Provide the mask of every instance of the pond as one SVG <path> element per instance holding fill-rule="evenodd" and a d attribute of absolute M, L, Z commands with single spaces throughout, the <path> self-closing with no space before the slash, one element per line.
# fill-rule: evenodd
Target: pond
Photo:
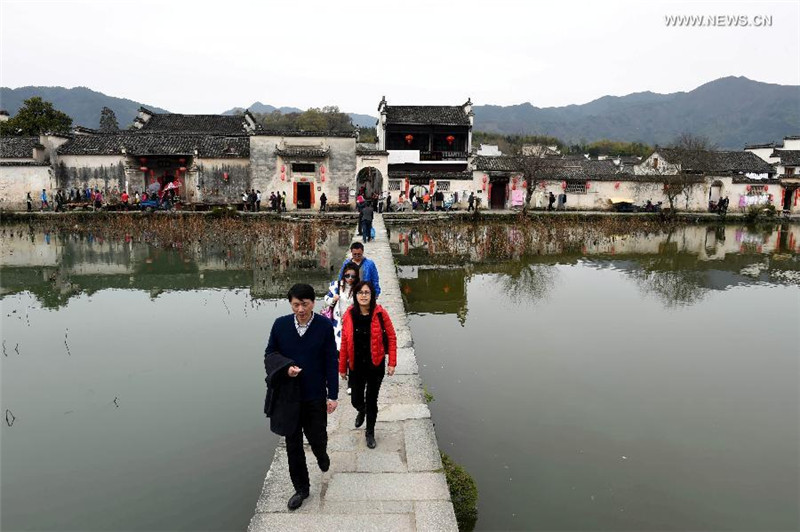
<path fill-rule="evenodd" d="M 333 267 L 342 264 L 351 231 L 286 225 L 270 238 L 253 238 L 245 244 L 223 237 L 210 242 L 144 242 L 138 236 L 109 239 L 88 233 L 48 232 L 23 226 L 3 226 L 1 279 L 2 291 L 2 469 L 2 530 L 243 530 L 248 526 L 278 439 L 269 432 L 263 415 L 264 383 L 263 351 L 272 321 L 290 311 L 284 295 L 293 282 L 305 281 L 325 290 Z"/>
<path fill-rule="evenodd" d="M 423 381 L 434 398 L 431 407 L 440 446 L 475 477 L 479 490 L 479 530 L 798 530 L 799 470 L 798 464 L 800 321 L 800 225 L 787 225 L 762 228 L 689 226 L 667 231 L 623 231 L 619 226 L 595 230 L 584 227 L 432 226 L 393 227 L 391 236 Z"/>
<path fill-rule="evenodd" d="M 798 528 L 798 323 L 800 319 L 800 226 L 790 225 L 751 228 L 732 226 L 660 228 L 561 224 L 390 227 L 422 378 L 435 400 L 431 403 L 440 446 L 474 475 L 480 489 L 478 529 L 599 530 L 777 530 Z M 305 281 L 323 290 L 347 251 L 352 230 L 311 224 L 231 225 L 217 234 L 204 227 L 166 225 L 145 230 L 120 225 L 93 232 L 85 227 L 3 226 L 0 230 L 0 308 L 2 312 L 0 492 L 3 530 L 242 530 L 248 525 L 277 441 L 263 420 L 263 348 L 273 319 L 289 312 L 283 297 L 291 283 Z"/>

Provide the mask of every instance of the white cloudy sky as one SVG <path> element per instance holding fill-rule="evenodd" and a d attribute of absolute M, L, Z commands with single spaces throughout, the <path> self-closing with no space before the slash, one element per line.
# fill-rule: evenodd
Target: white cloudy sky
<path fill-rule="evenodd" d="M 258 101 L 278 106 L 310 107 L 334 104 L 346 111 L 374 114 L 382 94 L 393 104 L 461 104 L 469 95 L 476 104 L 506 105 L 527 102 L 542 107 L 584 103 L 604 95 L 621 95 L 648 90 L 661 93 L 685 91 L 722 76 L 736 75 L 771 83 L 800 85 L 800 0 L 745 2 L 584 1 L 394 0 L 390 2 L 334 0 L 245 1 L 121 0 L 0 0 L 0 85 L 11 87 L 34 85 L 82 86 L 182 113 L 215 113 Z M 678 28 L 666 26 L 665 15 L 771 16 L 772 27 Z"/>

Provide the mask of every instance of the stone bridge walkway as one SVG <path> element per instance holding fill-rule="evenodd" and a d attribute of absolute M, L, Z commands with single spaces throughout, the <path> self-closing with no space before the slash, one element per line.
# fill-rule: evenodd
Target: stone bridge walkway
<path fill-rule="evenodd" d="M 378 446 L 370 451 L 365 444 L 364 428 L 354 429 L 355 409 L 351 406 L 343 381 L 337 411 L 328 418 L 330 470 L 323 474 L 316 465 L 316 460 L 306 444 L 306 451 L 311 481 L 311 495 L 296 512 L 287 510 L 287 501 L 294 492 L 289 477 L 285 446 L 282 438 L 276 451 L 248 530 L 252 532 L 272 530 L 277 531 L 395 530 L 424 531 L 457 531 L 457 525 L 442 466 L 433 425 L 418 371 L 408 319 L 406 315 L 382 216 L 376 213 L 374 224 L 377 239 L 365 245 L 365 255 L 375 261 L 379 272 L 382 292 L 379 301 L 390 314 L 398 336 L 398 366 L 394 377 L 384 377 L 379 399 L 379 410 L 375 434 Z"/>

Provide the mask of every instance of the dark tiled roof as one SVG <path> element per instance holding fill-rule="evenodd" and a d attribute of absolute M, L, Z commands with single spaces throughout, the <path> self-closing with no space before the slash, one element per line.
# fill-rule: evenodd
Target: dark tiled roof
<path fill-rule="evenodd" d="M 386 106 L 387 120 L 387 124 L 432 125 L 470 126 L 469 117 L 461 106 Z"/>
<path fill-rule="evenodd" d="M 800 150 L 774 150 L 771 156 L 780 158 L 780 164 L 784 166 L 796 166 L 800 165 Z"/>
<path fill-rule="evenodd" d="M 548 157 L 543 160 L 542 173 L 549 175 L 551 179 L 598 179 L 617 175 L 617 169 L 612 160 L 591 160 L 583 158 L 560 158 Z M 491 157 L 479 156 L 472 159 L 476 170 L 488 172 L 512 172 L 519 171 L 519 165 L 514 157 Z"/>
<path fill-rule="evenodd" d="M 193 155 L 196 149 L 200 157 L 242 158 L 249 157 L 249 138 L 240 136 L 180 135 L 137 133 L 123 133 L 121 134 L 78 136 L 57 148 L 60 155 L 122 155 L 124 149 L 127 155 L 135 156 L 142 155 Z"/>
<path fill-rule="evenodd" d="M 6 161 L 0 161 L 0 166 L 6 167 L 29 166 L 50 166 L 50 162 L 41 162 L 33 160 L 29 161 L 18 162 Z"/>
<path fill-rule="evenodd" d="M 329 153 L 329 149 L 301 146 L 292 146 L 281 149 L 279 147 L 276 151 L 277 155 L 284 157 L 322 158 L 326 157 Z"/>
<path fill-rule="evenodd" d="M 773 148 L 777 145 L 773 142 L 772 143 L 756 144 L 749 144 L 745 145 L 745 150 L 752 149 Z"/>
<path fill-rule="evenodd" d="M 389 178 L 393 179 L 410 178 L 423 178 L 437 180 L 471 180 L 473 176 L 471 171 L 456 172 L 450 171 L 437 172 L 431 171 L 415 171 L 389 170 Z"/>
<path fill-rule="evenodd" d="M 751 179 L 744 176 L 732 176 L 732 183 L 737 184 L 743 184 L 741 183 L 760 185 L 776 185 L 780 184 L 780 179 L 776 178 L 766 179 Z"/>
<path fill-rule="evenodd" d="M 673 164 L 680 163 L 682 171 L 692 171 L 708 173 L 770 173 L 775 171 L 771 166 L 753 153 L 744 151 L 688 151 L 662 148 L 656 151 L 669 163 Z"/>
<path fill-rule="evenodd" d="M 247 121 L 243 115 L 194 115 L 172 114 L 154 114 L 144 123 L 139 131 L 157 133 L 202 133 L 216 135 L 248 135 Z"/>
<path fill-rule="evenodd" d="M 372 155 L 377 156 L 384 155 L 388 155 L 388 151 L 378 149 L 375 144 L 371 143 L 358 143 L 356 147 L 356 155 Z"/>
<path fill-rule="evenodd" d="M 477 156 L 473 158 L 473 164 L 476 170 L 488 172 L 493 171 L 513 172 L 517 170 L 516 160 L 512 157 L 506 156 Z"/>
<path fill-rule="evenodd" d="M 351 131 L 298 131 L 260 130 L 252 133 L 252 135 L 257 136 L 291 137 L 316 137 L 323 138 L 327 137 L 338 138 L 356 137 L 355 129 Z"/>
<path fill-rule="evenodd" d="M 33 150 L 37 147 L 42 147 L 38 137 L 2 137 L 0 140 L 0 158 L 33 158 Z"/>

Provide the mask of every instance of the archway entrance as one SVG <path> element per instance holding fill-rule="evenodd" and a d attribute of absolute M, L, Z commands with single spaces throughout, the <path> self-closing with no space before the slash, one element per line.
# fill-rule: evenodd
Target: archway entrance
<path fill-rule="evenodd" d="M 713 210 L 718 205 L 719 201 L 722 197 L 722 190 L 723 184 L 720 180 L 715 180 L 711 185 L 709 192 L 709 210 Z"/>
<path fill-rule="evenodd" d="M 365 167 L 360 170 L 357 175 L 357 183 L 358 193 L 363 194 L 366 198 L 370 198 L 375 194 L 380 195 L 383 187 L 383 178 L 379 170 L 373 167 Z"/>

